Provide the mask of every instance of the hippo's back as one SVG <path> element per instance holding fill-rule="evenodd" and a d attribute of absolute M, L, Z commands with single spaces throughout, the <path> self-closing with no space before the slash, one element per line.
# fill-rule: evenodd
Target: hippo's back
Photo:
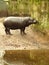
<path fill-rule="evenodd" d="M 19 23 L 24 21 L 25 20 L 31 18 L 29 17 L 8 17 L 3 21 L 10 21 L 15 22 L 19 22 Z"/>

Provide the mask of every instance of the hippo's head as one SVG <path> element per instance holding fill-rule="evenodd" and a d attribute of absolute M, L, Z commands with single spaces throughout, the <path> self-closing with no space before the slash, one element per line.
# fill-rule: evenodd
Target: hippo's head
<path fill-rule="evenodd" d="M 39 24 L 39 22 L 35 19 L 30 18 L 29 23 L 32 24 Z"/>

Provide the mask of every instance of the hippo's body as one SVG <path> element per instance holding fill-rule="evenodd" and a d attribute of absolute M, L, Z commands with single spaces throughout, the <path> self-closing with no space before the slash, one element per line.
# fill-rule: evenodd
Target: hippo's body
<path fill-rule="evenodd" d="M 31 18 L 32 17 L 9 17 L 5 18 L 5 19 L 3 23 L 3 26 L 4 24 L 6 34 L 10 34 L 10 29 L 15 30 L 16 29 L 20 29 L 21 33 L 25 33 L 25 28 L 28 26 L 32 24 L 36 24 L 38 22 L 36 20 Z"/>

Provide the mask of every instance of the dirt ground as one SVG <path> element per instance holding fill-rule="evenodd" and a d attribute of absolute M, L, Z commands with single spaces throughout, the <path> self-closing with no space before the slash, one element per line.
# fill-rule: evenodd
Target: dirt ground
<path fill-rule="evenodd" d="M 28 35 L 21 35 L 19 30 L 11 30 L 12 35 L 6 35 L 4 29 L 5 31 L 3 24 L 4 18 L 0 18 L 0 49 L 3 50 L 11 50 L 24 49 L 48 49 L 49 47 L 49 39 L 48 41 L 49 37 L 48 38 L 44 37 L 43 36 L 39 34 L 34 32 L 31 28 L 31 26 L 27 27 L 25 31 L 27 34 Z"/>

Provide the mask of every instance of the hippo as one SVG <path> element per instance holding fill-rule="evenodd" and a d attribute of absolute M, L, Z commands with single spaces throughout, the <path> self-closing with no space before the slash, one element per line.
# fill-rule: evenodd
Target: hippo
<path fill-rule="evenodd" d="M 5 18 L 3 24 L 5 28 L 5 33 L 7 34 L 11 34 L 10 31 L 11 30 L 21 29 L 20 30 L 21 34 L 27 34 L 25 32 L 25 28 L 32 24 L 37 24 L 39 22 L 37 20 L 33 19 L 30 17 L 19 17 L 12 16 Z"/>

